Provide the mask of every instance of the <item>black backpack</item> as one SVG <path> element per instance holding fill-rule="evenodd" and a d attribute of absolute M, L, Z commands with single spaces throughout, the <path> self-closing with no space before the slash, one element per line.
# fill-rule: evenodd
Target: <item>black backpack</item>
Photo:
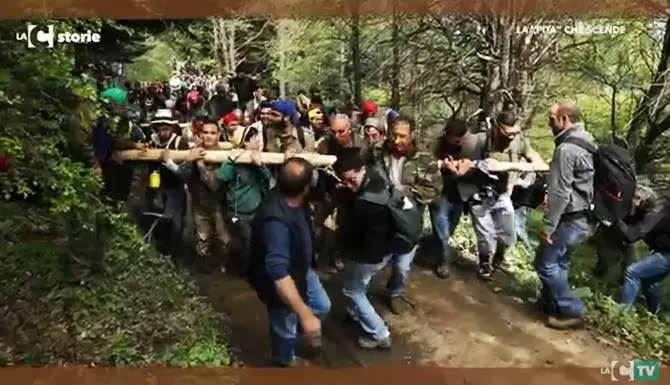
<path fill-rule="evenodd" d="M 534 183 L 528 187 L 514 186 L 511 196 L 512 201 L 515 208 L 524 207 L 535 209 L 541 206 L 544 200 L 544 197 L 547 191 L 547 186 L 546 175 L 542 173 L 536 173 L 536 177 Z"/>
<path fill-rule="evenodd" d="M 634 160 L 626 148 L 616 144 L 609 144 L 598 147 L 582 139 L 575 137 L 568 137 L 564 142 L 574 144 L 586 150 L 593 155 L 594 165 L 594 199 L 592 209 L 592 214 L 597 221 L 604 222 L 611 222 L 624 218 L 629 214 L 637 184 Z"/>
<path fill-rule="evenodd" d="M 360 199 L 368 202 L 386 206 L 390 211 L 393 228 L 395 232 L 393 239 L 401 245 L 408 248 L 414 247 L 419 241 L 421 237 L 423 228 L 423 219 L 422 214 L 416 202 L 415 202 L 405 194 L 391 185 L 387 189 L 379 193 L 367 192 L 362 193 Z M 406 199 L 410 201 L 411 207 L 405 208 Z"/>

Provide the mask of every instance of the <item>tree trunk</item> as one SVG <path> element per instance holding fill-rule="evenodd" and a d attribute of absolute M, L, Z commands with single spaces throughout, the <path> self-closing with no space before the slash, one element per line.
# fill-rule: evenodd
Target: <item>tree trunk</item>
<path fill-rule="evenodd" d="M 616 140 L 617 126 L 617 119 L 616 121 L 617 107 L 616 105 L 618 90 L 616 85 L 612 86 L 611 95 L 610 119 L 610 125 L 612 140 Z"/>
<path fill-rule="evenodd" d="M 216 59 L 219 70 L 221 72 L 225 71 L 225 65 L 223 57 L 222 50 L 221 34 L 219 26 L 219 18 L 211 18 L 212 35 L 214 40 L 213 49 L 214 58 Z"/>
<path fill-rule="evenodd" d="M 347 59 L 346 52 L 346 43 L 342 42 L 340 45 L 340 78 L 338 83 L 341 83 L 345 81 L 347 77 L 346 72 Z M 339 98 L 343 100 L 345 96 L 344 87 L 340 87 Z"/>
<path fill-rule="evenodd" d="M 285 22 L 283 20 L 279 20 L 277 26 L 276 31 L 277 37 L 276 37 L 279 43 L 278 59 L 279 73 L 278 79 L 279 95 L 280 98 L 286 98 L 287 94 L 286 73 L 286 61 L 284 49 L 285 45 L 286 34 L 287 34 Z"/>
<path fill-rule="evenodd" d="M 397 10 L 397 0 L 393 0 L 392 31 L 392 67 L 390 83 L 391 85 L 391 108 L 398 110 L 400 103 L 400 40 L 399 42 L 400 29 Z"/>
<path fill-rule="evenodd" d="M 236 34 L 236 26 L 233 20 L 228 23 L 227 45 L 228 49 L 229 70 L 232 74 L 232 72 L 237 72 L 237 59 Z"/>
<path fill-rule="evenodd" d="M 635 111 L 627 133 L 626 139 L 630 147 L 637 149 L 642 135 L 641 131 L 647 123 L 651 117 L 651 112 L 652 106 L 661 93 L 665 85 L 666 75 L 668 68 L 668 62 L 670 58 L 670 16 L 665 22 L 665 28 L 662 51 L 657 69 L 653 77 L 649 88 L 641 99 Z M 644 165 L 637 165 L 638 168 Z M 642 151 L 649 150 L 643 148 Z"/>
<path fill-rule="evenodd" d="M 352 13 L 350 45 L 352 65 L 353 85 L 353 95 L 355 106 L 360 106 L 363 98 L 362 95 L 362 84 L 361 61 L 360 38 L 361 31 L 360 30 L 360 13 L 358 0 L 354 4 L 354 8 Z"/>

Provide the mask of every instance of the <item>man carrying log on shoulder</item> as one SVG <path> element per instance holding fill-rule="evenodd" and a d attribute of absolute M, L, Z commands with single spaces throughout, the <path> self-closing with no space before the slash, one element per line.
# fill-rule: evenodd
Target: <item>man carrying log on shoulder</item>
<path fill-rule="evenodd" d="M 539 170 L 548 170 L 548 167 L 539 154 L 534 150 L 518 125 L 516 117 L 511 112 L 502 112 L 496 119 L 497 123 L 491 132 L 476 133 L 470 146 L 470 154 L 457 161 L 447 158 L 443 160 L 442 166 L 450 170 L 460 178 L 470 174 L 473 178 L 466 189 L 466 183 L 459 186 L 463 199 L 469 206 L 477 241 L 479 260 L 478 277 L 483 280 L 491 280 L 493 269 L 511 267 L 511 262 L 505 260 L 506 252 L 516 241 L 516 232 L 514 220 L 514 209 L 511 199 L 511 193 L 518 176 L 518 172 L 489 172 L 489 168 L 497 161 L 517 163 L 526 160 Z"/>
<path fill-rule="evenodd" d="M 165 216 L 169 216 L 171 223 L 169 236 L 167 236 L 165 253 L 174 254 L 182 244 L 182 236 L 186 202 L 186 192 L 184 182 L 178 175 L 178 165 L 168 159 L 164 159 L 161 164 L 151 163 L 149 167 L 150 175 L 158 175 L 158 181 L 157 185 L 150 183 L 156 180 L 155 176 L 150 178 L 149 189 L 147 189 L 147 201 L 152 208 L 161 211 Z M 178 121 L 170 109 L 161 109 L 156 112 L 151 122 L 151 127 L 155 131 L 151 136 L 150 147 L 168 150 L 189 150 L 188 142 L 179 135 L 180 129 Z"/>
<path fill-rule="evenodd" d="M 422 218 L 424 210 L 428 205 L 439 197 L 442 189 L 442 181 L 440 171 L 431 154 L 418 152 L 415 139 L 415 130 L 410 120 L 404 117 L 399 117 L 392 124 L 389 137 L 379 151 L 375 163 L 387 183 L 404 194 L 417 206 Z M 389 309 L 395 314 L 401 314 L 401 295 L 411 268 L 418 246 L 419 238 L 410 240 L 411 247 L 406 248 L 401 258 L 393 258 L 393 269 L 395 280 L 399 283 L 397 289 L 389 293 L 388 301 Z"/>
<path fill-rule="evenodd" d="M 225 216 L 220 182 L 216 175 L 217 164 L 204 162 L 205 151 L 213 151 L 222 150 L 219 143 L 220 128 L 214 119 L 206 118 L 203 123 L 199 135 L 201 147 L 192 149 L 187 161 L 174 169 L 181 179 L 186 183 L 191 194 L 191 200 L 196 237 L 195 248 L 198 259 L 196 266 L 202 273 L 209 272 L 214 268 L 220 268 L 223 273 L 229 264 L 231 237 L 227 218 Z M 172 164 L 169 150 L 165 150 L 161 155 L 161 161 Z"/>
<path fill-rule="evenodd" d="M 135 149 L 142 150 L 146 148 L 144 144 L 134 142 L 127 138 L 131 135 L 131 125 L 123 116 L 128 106 L 127 94 L 119 92 L 102 93 L 100 98 L 103 104 L 104 110 L 103 116 L 98 118 L 92 132 L 92 136 L 94 159 L 94 172 L 103 178 L 104 187 L 103 195 L 114 200 L 125 202 L 129 196 L 133 175 L 133 170 L 130 166 L 121 164 L 113 158 L 113 151 Z"/>
<path fill-rule="evenodd" d="M 271 109 L 269 119 L 269 125 L 267 131 L 267 136 L 264 141 L 264 151 L 273 152 L 290 153 L 311 152 L 315 151 L 315 141 L 313 135 L 307 132 L 300 127 L 296 127 L 293 123 L 293 119 L 297 112 L 294 104 L 287 100 L 276 100 L 271 105 Z"/>
<path fill-rule="evenodd" d="M 223 163 L 216 173 L 216 177 L 225 184 L 225 194 L 227 215 L 231 223 L 231 230 L 235 236 L 236 249 L 239 259 L 239 267 L 247 267 L 250 259 L 249 255 L 251 248 L 251 236 L 252 222 L 256 212 L 262 201 L 268 194 L 273 179 L 269 169 L 262 162 L 260 154 L 262 139 L 262 134 L 256 126 L 251 125 L 245 128 L 239 143 L 235 143 L 236 147 L 250 152 L 251 163 L 238 163 L 234 157 Z M 241 268 L 240 271 L 246 272 L 246 269 Z"/>

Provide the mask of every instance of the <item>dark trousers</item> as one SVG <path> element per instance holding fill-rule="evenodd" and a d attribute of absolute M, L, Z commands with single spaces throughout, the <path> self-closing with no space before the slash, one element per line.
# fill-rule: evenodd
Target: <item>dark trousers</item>
<path fill-rule="evenodd" d="M 594 274 L 598 277 L 604 277 L 612 266 L 620 267 L 620 279 L 623 280 L 625 269 L 635 260 L 635 251 L 634 244 L 623 241 L 614 228 L 610 226 L 599 225 L 595 233 L 594 238 L 596 245 L 597 261 L 594 270 Z"/>

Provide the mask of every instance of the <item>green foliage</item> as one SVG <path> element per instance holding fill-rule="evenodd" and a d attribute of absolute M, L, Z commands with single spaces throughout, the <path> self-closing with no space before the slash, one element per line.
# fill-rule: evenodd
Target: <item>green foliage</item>
<path fill-rule="evenodd" d="M 374 88 L 365 88 L 363 91 L 363 98 L 374 101 L 376 103 L 381 106 L 388 106 L 390 103 L 390 92 L 383 88 Z"/>
<path fill-rule="evenodd" d="M 148 44 L 152 47 L 141 56 L 135 58 L 131 64 L 127 66 L 126 73 L 127 78 L 132 81 L 153 81 L 169 79 L 172 77 L 172 70 L 171 62 L 172 58 L 177 57 L 177 52 L 169 45 L 165 42 L 159 39 L 150 39 Z"/>
<path fill-rule="evenodd" d="M 270 60 L 273 76 L 277 81 L 286 83 L 296 90 L 302 88 L 307 89 L 312 86 L 316 86 L 326 91 L 323 96 L 330 99 L 338 98 L 346 80 L 342 78 L 342 71 L 347 62 L 346 51 L 343 51 L 345 43 L 339 40 L 337 35 L 338 29 L 332 22 L 323 20 L 279 20 L 277 24 L 277 36 L 269 50 Z"/>
<path fill-rule="evenodd" d="M 0 153 L 11 156 L 11 169 L 0 176 L 0 279 L 3 283 L 0 299 L 4 306 L 0 324 L 0 362 L 46 363 L 64 361 L 133 364 L 160 362 L 181 365 L 199 364 L 226 365 L 230 360 L 220 332 L 221 320 L 198 294 L 193 283 L 168 260 L 141 245 L 141 239 L 133 223 L 121 209 L 102 202 L 100 196 L 101 181 L 92 172 L 91 150 L 87 145 L 94 120 L 101 112 L 96 99 L 96 92 L 90 84 L 75 76 L 74 46 L 60 46 L 53 49 L 27 49 L 21 41 L 0 40 Z M 5 21 L 0 24 L 0 34 L 11 36 L 25 27 L 22 23 Z M 86 27 L 83 21 L 51 21 L 57 30 Z M 92 268 L 97 261 L 102 261 L 102 271 L 78 278 L 76 268 Z"/>
<path fill-rule="evenodd" d="M 113 235 L 105 251 L 105 273 L 84 286 L 72 286 L 67 280 L 67 272 L 70 259 L 66 236 L 52 227 L 37 226 L 30 220 L 51 215 L 23 204 L 1 203 L 0 208 L 5 219 L 0 223 L 0 239 L 4 239 L 0 255 L 0 278 L 5 283 L 0 291 L 0 298 L 7 306 L 3 320 L 3 330 L 17 330 L 13 337 L 3 336 L 9 349 L 0 353 L 4 361 L 19 362 L 28 357 L 38 357 L 43 363 L 61 360 L 132 365 L 159 362 L 176 365 L 228 365 L 230 361 L 221 331 L 222 321 L 205 301 L 197 295 L 197 287 L 174 267 L 170 260 L 141 245 L 136 229 L 125 215 L 117 215 L 111 229 Z M 32 235 L 40 229 L 50 231 L 47 236 Z"/>

